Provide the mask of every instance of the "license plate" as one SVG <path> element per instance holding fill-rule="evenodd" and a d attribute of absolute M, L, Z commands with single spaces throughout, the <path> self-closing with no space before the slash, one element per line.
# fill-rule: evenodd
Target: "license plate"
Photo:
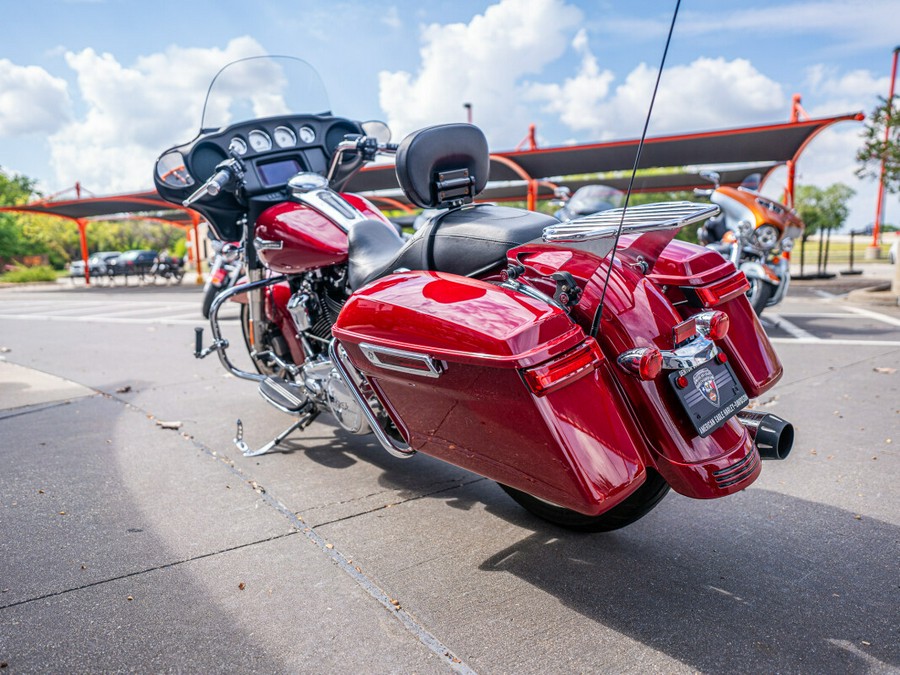
<path fill-rule="evenodd" d="M 711 360 L 690 370 L 673 371 L 669 376 L 670 383 L 699 436 L 706 437 L 748 404 L 749 399 L 735 376 L 730 364 Z M 687 381 L 687 386 L 683 388 L 678 386 L 677 381 L 682 375 Z"/>

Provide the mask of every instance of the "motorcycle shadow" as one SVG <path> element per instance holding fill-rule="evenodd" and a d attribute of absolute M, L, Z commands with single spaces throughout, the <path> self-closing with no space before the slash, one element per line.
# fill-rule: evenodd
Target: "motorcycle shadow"
<path fill-rule="evenodd" d="M 651 515 L 625 529 L 606 534 L 579 535 L 550 526 L 538 526 L 537 531 L 482 562 L 480 570 L 511 574 L 556 598 L 585 617 L 703 672 L 883 672 L 900 667 L 900 653 L 896 633 L 898 613 L 896 549 L 900 528 L 874 519 L 858 519 L 847 511 L 761 489 L 752 489 L 724 500 L 697 502 L 671 494 Z"/>
<path fill-rule="evenodd" d="M 329 431 L 334 433 L 305 434 L 286 440 L 278 450 L 284 454 L 301 453 L 309 460 L 327 469 L 336 470 L 346 470 L 360 463 L 366 464 L 378 472 L 377 479 L 380 489 L 394 493 L 394 499 L 397 503 L 425 497 L 443 499 L 447 505 L 460 510 L 468 510 L 477 505 L 489 502 L 494 489 L 500 492 L 490 480 L 445 462 L 420 453 L 410 458 L 399 458 L 388 454 L 372 436 L 356 436 L 329 425 Z M 482 493 L 479 489 L 470 487 L 480 483 L 487 489 Z M 465 485 L 468 489 L 458 490 Z"/>

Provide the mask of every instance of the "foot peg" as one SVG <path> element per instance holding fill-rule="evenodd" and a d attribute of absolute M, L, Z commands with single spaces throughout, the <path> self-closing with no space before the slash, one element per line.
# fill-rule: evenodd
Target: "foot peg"
<path fill-rule="evenodd" d="M 265 400 L 277 408 L 290 414 L 299 414 L 307 406 L 308 400 L 305 389 L 302 385 L 279 378 L 270 376 L 261 381 L 259 385 L 259 393 Z"/>

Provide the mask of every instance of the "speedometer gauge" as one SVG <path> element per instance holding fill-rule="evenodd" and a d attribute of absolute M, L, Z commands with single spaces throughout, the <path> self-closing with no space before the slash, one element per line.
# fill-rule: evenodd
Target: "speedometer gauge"
<path fill-rule="evenodd" d="M 236 136 L 230 140 L 228 150 L 238 155 L 244 155 L 247 151 L 248 148 L 246 142 L 241 138 Z"/>
<path fill-rule="evenodd" d="M 293 131 L 289 128 L 285 126 L 279 126 L 274 129 L 273 137 L 276 145 L 283 148 L 296 146 L 296 137 Z"/>
<path fill-rule="evenodd" d="M 300 138 L 302 142 L 307 144 L 311 143 L 315 140 L 316 136 L 315 132 L 313 128 L 309 126 L 302 126 L 299 130 Z"/>
<path fill-rule="evenodd" d="M 249 142 L 254 151 L 259 152 L 263 152 L 271 149 L 272 145 L 272 142 L 269 136 L 264 132 L 260 130 L 253 130 L 248 135 Z"/>

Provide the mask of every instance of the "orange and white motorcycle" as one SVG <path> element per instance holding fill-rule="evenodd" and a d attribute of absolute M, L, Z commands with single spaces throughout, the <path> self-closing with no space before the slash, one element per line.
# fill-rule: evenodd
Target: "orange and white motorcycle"
<path fill-rule="evenodd" d="M 714 189 L 694 191 L 709 197 L 710 201 L 719 206 L 721 211 L 717 217 L 709 219 L 698 231 L 700 242 L 731 260 L 736 268 L 744 272 L 750 284 L 747 296 L 756 314 L 760 315 L 765 308 L 778 304 L 787 294 L 790 281 L 790 253 L 796 239 L 802 235 L 804 228 L 802 220 L 788 207 L 744 186 L 738 187 L 720 186 L 717 172 L 701 172 L 703 176 L 715 183 Z"/>

